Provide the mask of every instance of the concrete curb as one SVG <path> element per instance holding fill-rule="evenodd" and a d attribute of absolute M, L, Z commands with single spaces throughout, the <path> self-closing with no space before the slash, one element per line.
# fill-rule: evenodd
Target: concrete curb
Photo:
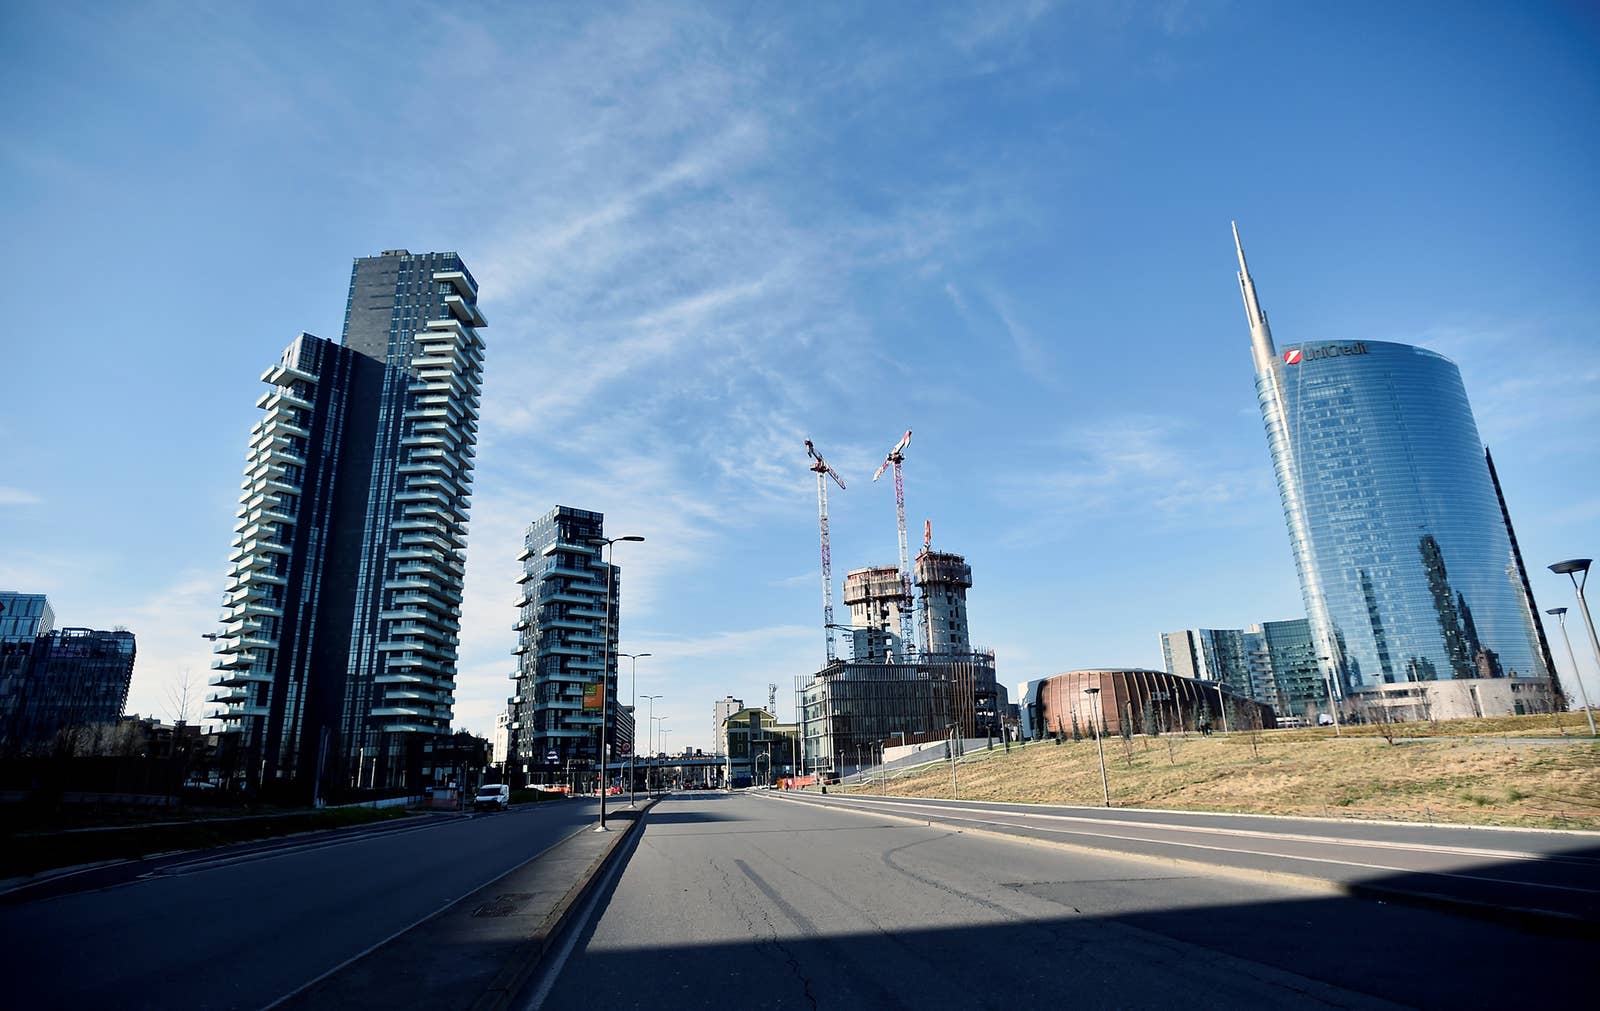
<path fill-rule="evenodd" d="M 1535 933 L 1600 939 L 1600 923 L 1561 912 L 1498 905 L 1423 891 L 1359 882 L 1346 882 L 1289 872 L 1227 866 L 1178 857 L 1133 852 L 1084 843 L 1064 841 L 926 816 L 914 817 L 861 806 L 836 804 L 829 801 L 805 801 L 781 797 L 769 797 L 773 800 L 822 806 L 839 811 L 974 834 L 1026 844 L 1062 849 L 1244 880 L 1281 884 L 1326 894 L 1427 908 L 1513 926 Z"/>
<path fill-rule="evenodd" d="M 656 803 L 656 798 L 647 798 L 625 831 L 616 834 L 567 892 L 546 915 L 534 933 L 511 952 L 502 968 L 484 991 L 471 1005 L 471 1011 L 503 1011 L 511 1005 L 539 971 L 548 952 L 573 924 L 573 912 L 582 907 L 618 854 L 627 851 L 628 845 L 642 829 L 648 813 Z"/>
<path fill-rule="evenodd" d="M 576 919 L 576 915 L 636 837 L 653 802 L 647 800 L 634 811 L 609 814 L 607 824 L 616 828 L 602 837 L 594 832 L 595 820 L 590 818 L 517 866 L 343 962 L 276 1001 L 268 1007 L 312 1011 L 366 1008 L 426 1007 L 449 1011 L 495 1011 L 513 1006 Z"/>

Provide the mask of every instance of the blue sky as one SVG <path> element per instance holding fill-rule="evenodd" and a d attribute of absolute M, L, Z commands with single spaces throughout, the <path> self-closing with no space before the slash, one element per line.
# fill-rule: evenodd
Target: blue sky
<path fill-rule="evenodd" d="M 1303 614 L 1257 409 L 1228 223 L 1237 218 L 1278 340 L 1361 338 L 1420 342 L 1456 360 L 1502 476 L 1541 608 L 1574 602 L 1545 562 L 1600 552 L 1600 276 L 1600 17 L 1586 4 L 995 3 L 927 4 L 22 4 L 8 8 L 0 219 L 16 292 L 0 396 L 0 587 L 48 592 L 65 624 L 132 627 L 140 639 L 130 710 L 159 713 L 183 668 L 203 679 L 260 373 L 300 330 L 338 337 L 351 259 L 387 248 L 460 251 L 481 281 L 488 347 L 456 723 L 486 734 L 507 695 L 520 529 L 557 502 L 606 512 L 609 532 L 648 537 L 624 548 L 623 649 L 656 654 L 639 664 L 639 691 L 663 694 L 674 746 L 709 746 L 711 702 L 729 692 L 755 704 L 773 680 L 788 719 L 795 678 L 822 657 L 814 491 L 802 443 L 812 437 L 851 486 L 832 497 L 835 571 L 895 560 L 893 488 L 870 473 L 907 426 L 906 499 L 914 539 L 931 517 L 935 546 L 967 555 L 973 638 L 996 649 L 1003 683 L 1091 664 L 1160 665 L 1157 632 Z"/>

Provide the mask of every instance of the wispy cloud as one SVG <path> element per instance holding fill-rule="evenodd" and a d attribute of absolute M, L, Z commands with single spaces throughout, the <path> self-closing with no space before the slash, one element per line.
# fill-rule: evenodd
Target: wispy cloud
<path fill-rule="evenodd" d="M 43 500 L 36 494 L 23 489 L 12 487 L 0 486 L 0 506 L 23 506 L 40 504 Z"/>

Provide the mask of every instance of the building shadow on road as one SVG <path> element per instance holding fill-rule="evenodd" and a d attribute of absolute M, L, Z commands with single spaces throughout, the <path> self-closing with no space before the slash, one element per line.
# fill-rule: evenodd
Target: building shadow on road
<path fill-rule="evenodd" d="M 1600 846 L 1561 854 L 1566 886 L 1577 899 L 1571 919 L 1533 918 L 1481 908 L 1467 916 L 1424 905 L 1442 884 L 1438 875 L 1401 873 L 1370 879 L 1368 897 L 1313 893 L 1262 883 L 1282 896 L 1269 901 L 1185 901 L 1182 881 L 1208 882 L 1212 895 L 1230 895 L 1228 879 L 1129 862 L 1135 877 L 1019 882 L 1003 886 L 1055 905 L 1061 913 L 1024 918 L 995 901 L 954 891 L 951 907 L 970 909 L 973 922 L 887 930 L 865 897 L 847 901 L 825 918 L 811 919 L 740 859 L 728 868 L 728 894 L 713 901 L 734 910 L 718 922 L 747 924 L 750 936 L 687 944 L 665 915 L 659 942 L 621 946 L 610 936 L 601 950 L 589 950 L 596 924 L 587 924 L 546 1008 L 647 1005 L 656 1008 L 830 1008 L 1203 1007 L 1406 1006 L 1430 1008 L 1585 1006 L 1600 935 L 1600 913 L 1579 911 L 1600 895 Z M 1495 861 L 1454 873 L 1482 879 L 1538 879 L 1536 861 Z M 1375 898 L 1379 890 L 1410 893 L 1410 899 Z M 600 900 L 609 903 L 616 880 Z"/>

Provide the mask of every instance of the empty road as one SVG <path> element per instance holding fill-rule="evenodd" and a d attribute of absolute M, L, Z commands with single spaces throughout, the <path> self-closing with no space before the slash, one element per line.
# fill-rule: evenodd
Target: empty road
<path fill-rule="evenodd" d="M 529 1008 L 1014 1008 L 1020 1006 L 1202 1006 L 1462 1007 L 1577 999 L 1594 950 L 1592 941 L 1538 936 L 1492 922 L 1297 887 L 978 835 L 768 796 L 687 794 L 664 801 L 650 813 L 635 848 L 563 958 L 553 959 L 523 999 Z"/>
<path fill-rule="evenodd" d="M 253 844 L 150 864 L 144 875 L 103 888 L 0 904 L 0 974 L 7 982 L 6 1007 L 30 1008 L 257 1009 L 269 1004 L 517 866 L 595 819 L 596 801 L 566 800 L 516 807 L 505 813 L 402 821 L 381 831 L 310 835 L 255 849 Z"/>

